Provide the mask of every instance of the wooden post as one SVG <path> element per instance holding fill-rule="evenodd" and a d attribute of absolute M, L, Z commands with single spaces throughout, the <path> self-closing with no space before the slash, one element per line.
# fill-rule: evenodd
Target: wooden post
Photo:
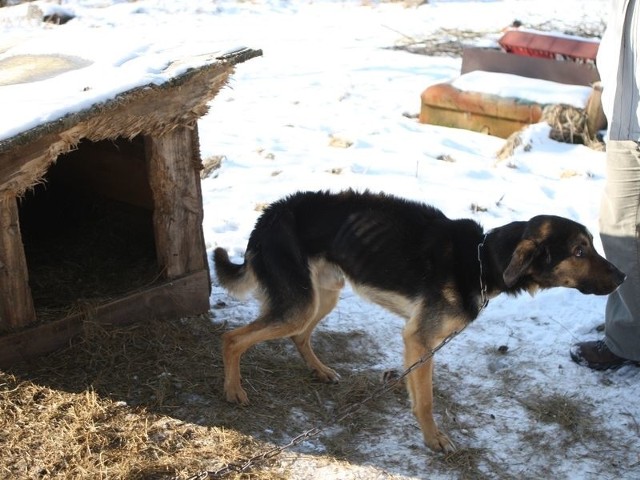
<path fill-rule="evenodd" d="M 28 281 L 28 272 L 26 259 L 20 231 L 18 209 L 15 196 L 0 196 L 0 330 L 5 331 L 28 325 L 36 319 L 35 311 Z"/>
<path fill-rule="evenodd" d="M 209 271 L 202 229 L 203 210 L 199 171 L 201 166 L 196 124 L 192 127 L 179 127 L 161 136 L 145 136 L 145 148 L 148 165 L 149 178 L 154 204 L 154 224 L 157 256 L 159 265 L 168 279 L 176 278 L 191 272 L 204 270 Z"/>

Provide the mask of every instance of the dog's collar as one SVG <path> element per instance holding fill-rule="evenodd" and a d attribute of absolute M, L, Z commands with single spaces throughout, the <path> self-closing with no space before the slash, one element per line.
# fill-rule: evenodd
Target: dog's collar
<path fill-rule="evenodd" d="M 490 232 L 486 232 L 482 240 L 477 247 L 477 256 L 479 264 L 479 272 L 480 296 L 481 304 L 478 314 L 488 305 L 489 301 L 486 283 L 484 282 L 484 278 L 482 256 L 482 249 L 488 236 Z"/>

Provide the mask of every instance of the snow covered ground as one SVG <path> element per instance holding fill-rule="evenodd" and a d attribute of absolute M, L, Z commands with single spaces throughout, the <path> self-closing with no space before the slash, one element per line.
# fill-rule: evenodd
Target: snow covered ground
<path fill-rule="evenodd" d="M 211 103 L 211 110 L 199 123 L 202 158 L 222 157 L 221 168 L 202 182 L 205 207 L 204 229 L 208 250 L 222 245 L 239 261 L 261 206 L 297 190 L 356 188 L 388 192 L 439 206 L 450 218 L 473 217 L 488 228 L 544 213 L 559 214 L 583 223 L 597 235 L 599 199 L 604 180 L 604 153 L 547 139 L 548 125 L 533 125 L 524 135 L 528 148 L 520 147 L 509 161 L 497 163 L 495 154 L 505 144 L 503 139 L 466 131 L 420 124 L 410 115 L 419 113 L 419 94 L 431 84 L 455 78 L 460 70 L 460 58 L 420 56 L 390 47 L 449 28 L 483 32 L 488 40 L 498 38 L 500 30 L 517 18 L 527 25 L 562 31 L 582 26 L 597 30 L 602 28 L 609 2 L 602 0 L 518 0 L 490 1 L 435 0 L 418 7 L 407 7 L 401 2 L 255 0 L 251 1 L 63 0 L 52 4 L 33 2 L 43 8 L 64 8 L 77 17 L 66 25 L 46 28 L 16 10 L 12 16 L 0 9 L 0 30 L 5 41 L 54 27 L 77 34 L 88 28 L 144 32 L 150 46 L 157 36 L 179 42 L 212 42 L 229 47 L 242 45 L 263 50 L 264 55 L 239 65 L 228 86 Z M 481 469 L 488 478 L 640 478 L 640 368 L 626 367 L 614 372 L 594 372 L 574 364 L 567 353 L 573 342 L 598 338 L 597 327 L 602 323 L 605 297 L 585 296 L 571 290 L 557 289 L 530 296 L 496 298 L 473 324 L 436 356 L 436 378 L 464 411 L 456 422 L 464 427 L 447 431 L 459 447 L 485 450 L 486 460 Z M 313 475 L 328 478 L 458 478 L 434 464 L 433 453 L 423 448 L 413 416 L 407 411 L 398 413 L 386 435 L 355 439 L 369 459 L 362 465 L 316 467 Z M 385 353 L 370 364 L 349 368 L 396 369 L 402 366 L 401 320 L 361 300 L 347 287 L 336 310 L 318 327 L 320 332 L 364 332 L 373 349 Z M 531 397 L 567 396 L 585 407 L 601 435 L 570 436 L 559 424 L 541 422 L 525 405 Z M 212 305 L 221 300 L 229 306 L 216 311 L 214 321 L 236 325 L 248 323 L 256 313 L 256 304 L 231 300 L 213 277 Z M 294 466 L 307 479 L 321 446 L 306 446 Z M 124 41 L 118 55 L 128 54 Z"/>

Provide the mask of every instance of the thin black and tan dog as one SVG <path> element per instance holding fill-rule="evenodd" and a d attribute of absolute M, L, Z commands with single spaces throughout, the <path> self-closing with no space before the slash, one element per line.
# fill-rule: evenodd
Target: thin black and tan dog
<path fill-rule="evenodd" d="M 405 366 L 411 365 L 449 336 L 476 318 L 488 299 L 502 293 L 515 294 L 560 286 L 574 288 L 586 294 L 609 294 L 624 281 L 625 275 L 595 251 L 591 235 L 583 225 L 559 216 L 541 215 L 526 221 L 513 222 L 485 233 L 480 225 L 471 219 L 451 220 L 434 207 L 388 195 L 347 191 L 335 194 L 324 192 L 300 192 L 271 204 L 258 220 L 248 242 L 244 264 L 231 263 L 227 253 L 222 247 L 215 250 L 214 261 L 220 284 L 238 297 L 255 290 L 261 302 L 261 314 L 250 324 L 225 333 L 223 337 L 224 388 L 227 401 L 248 404 L 248 397 L 241 385 L 240 360 L 243 353 L 258 342 L 287 337 L 292 339 L 302 357 L 321 381 L 335 382 L 340 376 L 316 357 L 310 342 L 313 329 L 335 306 L 346 279 L 359 294 L 408 320 L 403 332 Z M 456 448 L 446 435 L 438 429 L 432 414 L 432 377 L 433 361 L 429 360 L 407 376 L 407 388 L 427 446 L 436 451 L 452 451 Z"/>

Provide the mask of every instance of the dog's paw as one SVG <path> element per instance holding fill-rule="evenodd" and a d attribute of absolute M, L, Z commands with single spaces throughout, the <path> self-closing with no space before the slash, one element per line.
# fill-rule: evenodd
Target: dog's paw
<path fill-rule="evenodd" d="M 250 403 L 246 391 L 241 387 L 240 386 L 233 388 L 225 388 L 225 395 L 227 402 L 232 403 L 238 404 L 246 407 Z"/>
<path fill-rule="evenodd" d="M 452 453 L 456 451 L 457 449 L 453 443 L 448 437 L 447 435 L 439 431 L 437 431 L 435 436 L 429 438 L 425 438 L 425 443 L 427 447 L 434 451 L 438 452 L 442 452 L 446 454 Z"/>
<path fill-rule="evenodd" d="M 336 371 L 328 367 L 324 367 L 323 369 L 315 369 L 313 372 L 315 377 L 320 381 L 326 383 L 337 383 L 340 381 L 341 377 Z"/>

